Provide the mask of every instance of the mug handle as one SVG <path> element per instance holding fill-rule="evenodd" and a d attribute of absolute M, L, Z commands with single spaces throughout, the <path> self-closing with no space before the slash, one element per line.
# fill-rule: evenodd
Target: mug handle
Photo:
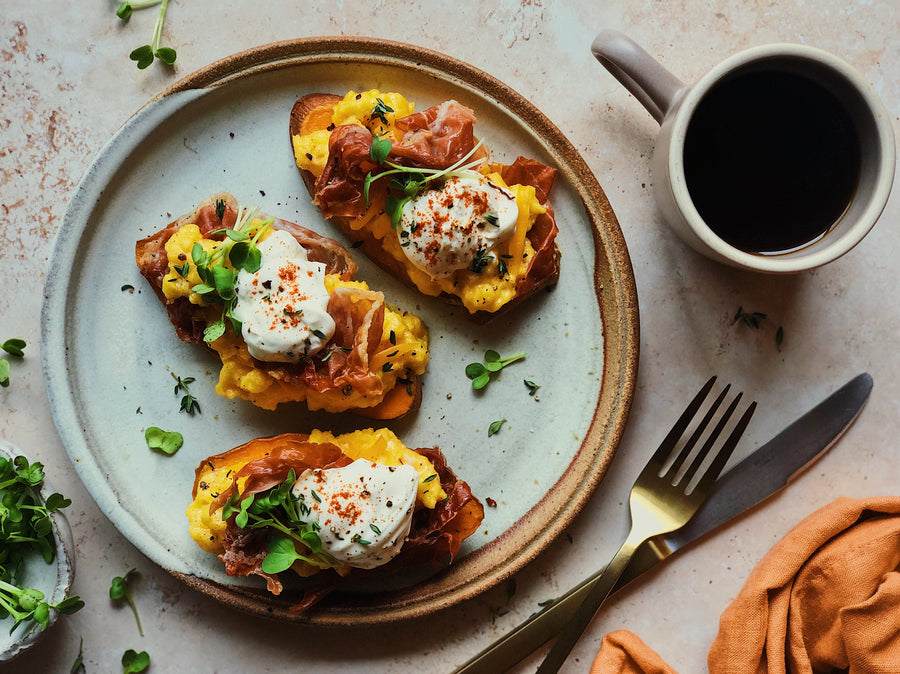
<path fill-rule="evenodd" d="M 661 124 L 665 116 L 677 101 L 686 85 L 661 65 L 634 41 L 619 31 L 611 30 L 602 30 L 592 42 L 591 51 L 595 58 L 647 109 L 657 122 Z"/>

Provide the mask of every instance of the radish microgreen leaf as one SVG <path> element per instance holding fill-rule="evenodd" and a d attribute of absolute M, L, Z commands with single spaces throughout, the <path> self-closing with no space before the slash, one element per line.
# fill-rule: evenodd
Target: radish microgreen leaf
<path fill-rule="evenodd" d="M 150 44 L 143 45 L 133 50 L 129 55 L 130 60 L 135 61 L 138 68 L 142 70 L 150 66 L 156 58 L 169 67 L 175 63 L 177 56 L 175 49 L 160 45 L 162 29 L 169 0 L 139 0 L 132 2 L 127 1 L 120 4 L 116 10 L 117 17 L 126 22 L 131 18 L 134 10 L 140 10 L 159 5 L 156 21 Z"/>
<path fill-rule="evenodd" d="M 129 579 L 136 573 L 136 569 L 132 568 L 126 572 L 123 576 L 114 577 L 109 588 L 109 595 L 112 600 L 125 600 L 133 612 L 140 635 L 143 636 L 142 628 L 137 609 L 132 597 L 129 586 Z"/>
<path fill-rule="evenodd" d="M 150 666 L 150 657 L 146 651 L 137 652 L 133 649 L 129 649 L 124 652 L 121 661 L 123 668 L 124 666 L 123 674 L 136 674 L 145 670 Z"/>
<path fill-rule="evenodd" d="M 160 452 L 169 456 L 173 455 L 183 446 L 183 437 L 180 433 L 173 431 L 166 431 L 160 428 L 151 426 L 145 430 L 145 438 L 148 448 Z"/>
<path fill-rule="evenodd" d="M 483 389 L 491 381 L 491 375 L 499 371 L 508 365 L 518 360 L 525 358 L 526 354 L 524 351 L 502 359 L 500 355 L 496 350 L 489 349 L 484 353 L 484 363 L 471 363 L 465 367 L 465 375 L 472 381 L 473 388 L 477 390 Z"/>

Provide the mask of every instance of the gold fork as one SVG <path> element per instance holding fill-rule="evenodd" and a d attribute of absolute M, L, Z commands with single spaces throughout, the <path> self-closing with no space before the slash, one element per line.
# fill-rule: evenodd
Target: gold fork
<path fill-rule="evenodd" d="M 682 470 L 693 449 L 714 417 L 730 389 L 730 385 L 725 387 L 686 442 L 669 468 L 663 472 L 668 459 L 714 385 L 716 377 L 712 377 L 694 398 L 654 454 L 635 482 L 630 495 L 631 529 L 624 543 L 594 585 L 557 640 L 538 670 L 536 674 L 556 673 L 621 576 L 635 550 L 649 538 L 674 531 L 685 525 L 699 508 L 708 495 L 743 433 L 756 407 L 755 401 L 750 404 L 726 440 L 717 451 L 705 471 L 700 472 L 701 467 L 737 407 L 742 396 L 739 392 L 720 418 L 698 453 L 692 459 L 686 470 Z"/>

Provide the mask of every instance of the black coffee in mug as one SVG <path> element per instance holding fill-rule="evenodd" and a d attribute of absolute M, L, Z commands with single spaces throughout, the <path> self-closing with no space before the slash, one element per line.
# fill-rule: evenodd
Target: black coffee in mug
<path fill-rule="evenodd" d="M 861 172 L 861 146 L 853 121 L 836 96 L 814 79 L 788 71 L 756 69 L 737 73 L 716 85 L 700 100 L 686 131 L 684 146 L 684 173 L 690 198 L 706 224 L 726 242 L 747 252 L 772 256 L 801 248 L 823 237 L 838 222 L 854 198 Z"/>

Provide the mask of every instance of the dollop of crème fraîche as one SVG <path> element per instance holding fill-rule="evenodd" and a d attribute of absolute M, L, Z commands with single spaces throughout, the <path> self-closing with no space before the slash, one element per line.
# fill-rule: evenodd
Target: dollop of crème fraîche
<path fill-rule="evenodd" d="M 413 265 L 435 278 L 445 278 L 457 270 L 469 268 L 478 271 L 479 260 L 484 260 L 489 251 L 512 236 L 515 230 L 518 211 L 514 195 L 509 191 L 492 183 L 479 173 L 464 177 L 455 176 L 446 180 L 440 188 L 428 190 L 406 203 L 402 209 L 398 234 L 404 252 Z"/>
<path fill-rule="evenodd" d="M 242 323 L 242 335 L 252 357 L 268 362 L 295 362 L 320 351 L 334 334 L 336 324 L 327 310 L 329 294 L 324 285 L 325 265 L 309 260 L 305 249 L 287 232 L 275 231 L 258 245 L 261 255 L 260 269 L 253 274 L 243 269 L 238 273 L 236 290 L 237 302 L 232 314 Z"/>
<path fill-rule="evenodd" d="M 339 468 L 306 470 L 295 482 L 293 493 L 304 502 L 310 511 L 308 518 L 319 525 L 318 534 L 323 546 L 323 551 L 339 563 L 358 568 L 371 569 L 385 564 L 398 554 L 410 530 L 418 485 L 418 472 L 409 465 L 387 466 L 365 459 L 357 459 L 350 464 Z"/>

